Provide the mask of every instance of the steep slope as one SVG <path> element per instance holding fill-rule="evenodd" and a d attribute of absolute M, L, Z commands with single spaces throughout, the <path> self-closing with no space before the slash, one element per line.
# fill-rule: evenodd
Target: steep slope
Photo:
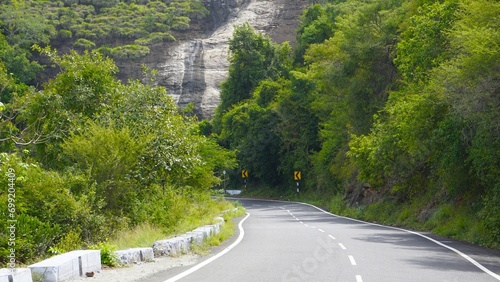
<path fill-rule="evenodd" d="M 165 87 L 181 107 L 193 102 L 196 114 L 203 118 L 211 117 L 215 108 L 219 102 L 219 85 L 226 77 L 229 64 L 228 59 L 228 42 L 231 37 L 235 26 L 248 22 L 257 30 L 269 35 L 278 42 L 289 41 L 293 44 L 295 40 L 295 30 L 299 22 L 300 14 L 307 4 L 306 0 L 281 0 L 277 1 L 265 0 L 212 0 L 205 3 L 206 7 L 210 9 L 210 15 L 204 19 L 192 24 L 194 28 L 189 34 L 176 34 L 177 41 L 173 44 L 171 43 L 152 46 L 150 55 L 138 62 L 122 61 L 117 62 L 120 69 L 120 78 L 140 77 L 141 65 L 145 64 L 152 69 L 158 70 L 157 83 Z"/>

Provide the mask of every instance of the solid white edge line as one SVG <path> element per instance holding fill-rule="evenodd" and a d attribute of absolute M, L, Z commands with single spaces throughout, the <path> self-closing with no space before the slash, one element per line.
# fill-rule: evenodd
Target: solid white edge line
<path fill-rule="evenodd" d="M 477 267 L 484 272 L 488 274 L 494 278 L 500 281 L 500 275 L 497 274 L 485 267 L 481 264 L 467 255 L 454 248 L 447 245 L 420 233 L 400 228 L 372 223 L 346 217 L 333 214 L 311 204 L 291 201 L 266 200 L 261 201 L 267 201 L 284 203 L 288 203 L 288 204 L 292 203 L 305 205 L 310 206 L 314 208 L 319 210 L 324 213 L 336 217 L 358 222 L 370 225 L 392 229 L 401 231 L 416 235 L 428 240 L 434 243 L 450 250 L 454 252 L 462 257 Z M 256 200 L 252 199 L 248 198 L 248 200 Z M 239 199 L 245 199 L 244 197 Z"/>
<path fill-rule="evenodd" d="M 334 214 L 326 211 L 313 205 L 305 203 L 289 201 L 265 200 L 258 200 L 263 201 L 274 202 L 292 204 L 297 204 L 309 206 L 314 208 L 324 213 L 328 214 L 332 216 L 354 221 L 370 225 L 392 229 L 401 231 L 415 235 L 419 236 L 432 242 L 453 252 L 457 254 L 467 260 L 481 270 L 497 280 L 500 281 L 500 275 L 499 275 L 492 271 L 487 268 L 472 258 L 458 250 L 445 244 L 417 232 L 412 231 L 396 227 L 383 225 L 364 221 L 357 219 L 347 217 Z M 240 200 L 257 200 L 249 198 L 248 199 L 242 198 L 234 198 Z"/>
<path fill-rule="evenodd" d="M 212 262 L 219 258 L 230 251 L 233 248 L 239 244 L 242 240 L 244 236 L 244 230 L 242 226 L 243 222 L 251 215 L 247 213 L 246 217 L 242 219 L 238 225 L 239 230 L 240 232 L 239 236 L 235 242 L 222 251 L 216 255 L 204 261 L 185 271 L 167 280 L 163 281 L 164 282 L 173 282 L 185 277 L 186 276 L 191 274 Z"/>
<path fill-rule="evenodd" d="M 370 225 L 374 226 L 387 228 L 404 232 L 419 236 L 432 242 L 438 245 L 448 249 L 454 252 L 462 257 L 477 267 L 484 272 L 488 274 L 494 278 L 500 281 L 500 276 L 487 268 L 472 258 L 458 250 L 452 247 L 438 241 L 420 233 L 400 228 L 372 223 L 346 217 L 333 214 L 313 205 L 305 203 L 295 202 L 294 203 L 310 206 L 319 210 L 324 213 L 332 216 L 349 220 Z"/>

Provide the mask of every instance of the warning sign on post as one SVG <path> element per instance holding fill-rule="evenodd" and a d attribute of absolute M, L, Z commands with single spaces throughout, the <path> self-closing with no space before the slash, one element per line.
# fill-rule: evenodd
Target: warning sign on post
<path fill-rule="evenodd" d="M 241 173 L 243 179 L 244 179 L 248 178 L 248 170 L 243 169 Z"/>
<path fill-rule="evenodd" d="M 294 171 L 294 180 L 298 181 L 301 180 L 301 171 Z"/>

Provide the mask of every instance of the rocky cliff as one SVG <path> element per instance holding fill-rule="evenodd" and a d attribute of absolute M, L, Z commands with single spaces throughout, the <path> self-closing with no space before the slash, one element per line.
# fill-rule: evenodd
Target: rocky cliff
<path fill-rule="evenodd" d="M 293 44 L 295 40 L 295 31 L 299 22 L 300 15 L 307 4 L 307 0 L 205 0 L 205 5 L 211 13 L 206 18 L 192 22 L 190 32 L 174 34 L 178 40 L 174 43 L 159 44 L 151 47 L 151 54 L 142 60 L 134 62 L 126 61 L 117 61 L 120 71 L 120 78 L 124 80 L 128 78 L 139 78 L 141 73 L 141 65 L 145 63 L 149 68 L 158 70 L 157 84 L 165 87 L 181 107 L 194 102 L 195 112 L 199 117 L 210 118 L 219 102 L 219 85 L 226 77 L 229 64 L 228 59 L 228 43 L 231 37 L 235 26 L 248 22 L 258 31 L 268 34 L 277 42 L 289 41 Z"/>

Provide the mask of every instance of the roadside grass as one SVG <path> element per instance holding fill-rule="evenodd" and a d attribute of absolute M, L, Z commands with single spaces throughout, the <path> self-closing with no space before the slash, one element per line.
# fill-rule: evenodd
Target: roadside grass
<path fill-rule="evenodd" d="M 209 201 L 205 201 L 201 204 L 193 207 L 186 211 L 187 216 L 182 219 L 174 226 L 167 228 L 162 228 L 149 223 L 142 223 L 130 229 L 117 232 L 116 236 L 108 241 L 108 245 L 116 246 L 117 250 L 138 247 L 151 247 L 155 241 L 172 237 L 179 235 L 197 228 L 203 225 L 213 224 L 217 216 L 223 216 L 228 221 L 225 217 L 232 216 L 237 216 L 238 213 L 232 212 L 224 212 L 233 210 L 237 208 L 239 212 L 244 214 L 244 210 L 238 203 L 230 202 L 220 197 Z"/>
<path fill-rule="evenodd" d="M 120 232 L 120 235 L 113 239 L 109 243 L 115 246 L 119 250 L 136 247 L 151 247 L 154 242 L 158 240 L 165 239 L 165 234 L 162 229 L 149 223 L 143 223 L 138 225 L 131 229 Z"/>
<path fill-rule="evenodd" d="M 342 194 L 331 195 L 319 197 L 317 193 L 306 193 L 298 195 L 290 195 L 290 200 L 303 202 L 322 207 L 334 214 L 386 225 L 421 231 L 428 232 L 441 236 L 493 248 L 500 248 L 500 243 L 495 241 L 489 234 L 487 229 L 480 217 L 480 213 L 477 208 L 475 209 L 459 202 L 437 203 L 434 194 L 423 195 L 412 202 L 403 204 L 392 201 L 388 199 L 382 200 L 369 205 L 350 206 L 345 200 Z M 264 199 L 265 192 L 259 195 Z"/>
<path fill-rule="evenodd" d="M 210 253 L 210 248 L 216 246 L 220 245 L 221 243 L 229 238 L 234 235 L 236 225 L 232 219 L 238 217 L 245 215 L 245 209 L 238 203 L 236 202 L 237 208 L 223 214 L 223 216 L 225 223 L 221 227 L 221 229 L 219 233 L 210 237 L 201 244 L 193 244 L 191 247 L 191 252 L 201 255 L 205 255 Z"/>

